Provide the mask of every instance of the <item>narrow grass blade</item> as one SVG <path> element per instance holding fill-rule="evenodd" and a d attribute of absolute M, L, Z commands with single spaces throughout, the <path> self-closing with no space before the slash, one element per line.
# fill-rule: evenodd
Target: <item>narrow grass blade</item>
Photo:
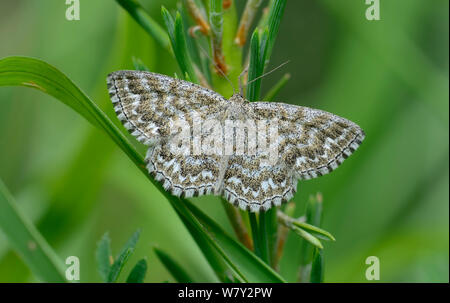
<path fill-rule="evenodd" d="M 131 271 L 126 281 L 128 283 L 142 283 L 144 282 L 147 270 L 147 263 L 145 259 L 140 259 Z"/>
<path fill-rule="evenodd" d="M 259 31 L 254 31 L 251 38 L 250 43 L 250 60 L 248 72 L 248 82 L 249 82 L 260 76 L 262 74 L 260 71 L 261 67 L 260 66 L 260 46 Z M 255 81 L 247 85 L 247 92 L 246 96 L 249 101 L 254 101 L 258 99 L 259 95 L 260 83 L 260 79 Z"/>
<path fill-rule="evenodd" d="M 191 82 L 198 83 L 198 79 L 195 73 L 195 71 L 188 51 L 183 23 L 181 16 L 179 13 L 176 14 L 175 21 L 165 7 L 162 7 L 161 12 L 164 19 L 171 43 L 172 49 L 181 71 L 184 79 L 186 79 L 186 75 L 188 75 Z"/>
<path fill-rule="evenodd" d="M 190 283 L 195 282 L 186 271 L 186 270 L 183 269 L 181 265 L 177 262 L 163 250 L 155 247 L 154 251 L 158 258 L 175 280 L 176 282 L 181 283 Z"/>
<path fill-rule="evenodd" d="M 118 281 L 117 280 L 124 266 L 134 252 L 134 249 L 129 248 L 120 254 L 118 258 L 116 259 L 111 267 L 108 277 L 106 282 L 110 283 L 114 283 Z"/>
<path fill-rule="evenodd" d="M 271 56 L 272 52 L 279 29 L 279 28 L 286 4 L 286 0 L 275 0 L 271 3 L 268 20 L 269 35 L 268 39 L 269 39 L 268 43 L 267 54 L 265 60 L 266 65 Z"/>
<path fill-rule="evenodd" d="M 111 266 L 113 263 L 113 258 L 111 250 L 111 241 L 108 233 L 105 233 L 100 241 L 99 241 L 96 252 L 96 257 L 97 261 L 98 271 L 103 281 L 105 282 L 107 281 Z"/>
<path fill-rule="evenodd" d="M 299 220 L 294 220 L 292 223 L 292 224 L 310 232 L 314 234 L 321 235 L 326 239 L 329 240 L 335 241 L 335 239 L 333 235 L 327 231 L 313 225 L 303 222 L 297 221 Z"/>
<path fill-rule="evenodd" d="M 250 60 L 248 74 L 247 99 L 250 101 L 255 101 L 260 99 L 261 84 L 262 80 L 260 77 L 263 75 L 264 71 L 266 54 L 269 40 L 268 41 L 269 36 L 267 28 L 260 34 L 258 30 L 254 30 L 250 43 Z"/>
<path fill-rule="evenodd" d="M 142 28 L 146 31 L 164 48 L 170 51 L 170 42 L 166 32 L 164 30 L 157 22 L 153 20 L 138 2 L 134 0 L 116 0 L 130 15 Z"/>
<path fill-rule="evenodd" d="M 266 213 L 264 217 L 265 221 L 265 226 L 266 230 L 265 237 L 266 239 L 263 241 L 267 242 L 268 256 L 268 261 L 269 259 L 271 265 L 273 265 L 275 256 L 275 248 L 277 240 L 278 229 L 277 214 L 277 209 L 275 208 L 270 208 Z"/>
<path fill-rule="evenodd" d="M 140 229 L 138 229 L 129 239 L 122 248 L 121 252 L 119 253 L 118 258 L 123 254 L 130 249 L 133 250 L 135 250 L 137 243 L 139 239 L 140 233 Z"/>
<path fill-rule="evenodd" d="M 265 263 L 240 243 L 236 241 L 230 236 L 215 222 L 191 203 L 187 200 L 184 204 L 190 212 L 194 215 L 201 230 L 202 230 L 208 235 L 212 245 L 221 253 L 229 266 L 244 278 L 248 282 L 273 282 L 277 283 L 284 282 L 283 278 Z"/>
<path fill-rule="evenodd" d="M 261 257 L 264 262 L 268 264 L 269 264 L 269 243 L 267 231 L 267 225 L 266 212 L 262 210 L 259 214 L 259 225 L 258 236 L 260 239 Z"/>
<path fill-rule="evenodd" d="M 323 281 L 324 274 L 323 257 L 323 250 L 320 250 L 316 248 L 314 251 L 314 253 L 311 271 L 311 275 L 310 282 L 313 283 L 322 283 Z"/>
<path fill-rule="evenodd" d="M 313 235 L 302 228 L 294 224 L 294 219 L 288 216 L 281 211 L 278 211 L 278 221 L 295 232 L 300 236 L 310 243 L 319 248 L 322 249 L 323 247 L 320 241 Z"/>
<path fill-rule="evenodd" d="M 295 232 L 311 244 L 320 249 L 323 249 L 323 246 L 319 240 L 314 236 L 308 232 L 294 225 L 291 227 L 294 232 Z"/>
<path fill-rule="evenodd" d="M 107 282 L 112 283 L 116 282 L 124 266 L 134 252 L 140 235 L 140 230 L 137 230 L 129 239 L 122 248 L 119 254 L 110 268 L 107 279 Z"/>
<path fill-rule="evenodd" d="M 256 216 L 256 214 L 248 211 L 248 215 L 251 228 L 251 232 L 254 246 L 254 251 L 257 256 L 261 258 L 262 258 L 261 245 L 260 241 L 258 224 Z"/>
<path fill-rule="evenodd" d="M 314 252 L 315 248 L 311 244 L 304 240 L 301 246 L 300 260 L 299 278 L 301 282 L 309 281 L 311 278 L 311 271 L 312 263 L 314 260 Z M 318 194 L 309 198 L 306 211 L 306 220 L 307 224 L 316 226 L 320 226 L 321 222 L 322 212 L 322 196 L 318 192 Z"/>
<path fill-rule="evenodd" d="M 39 232 L 32 223 L 20 211 L 17 207 L 11 195 L 1 179 L 0 180 L 0 229 L 4 232 L 7 237 L 9 242 L 16 252 L 20 255 L 31 270 L 41 281 L 48 282 L 66 282 L 64 272 L 64 265 Z"/>

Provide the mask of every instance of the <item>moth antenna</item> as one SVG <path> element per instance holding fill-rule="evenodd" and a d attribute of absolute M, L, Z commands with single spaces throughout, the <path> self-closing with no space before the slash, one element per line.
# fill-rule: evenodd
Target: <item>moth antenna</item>
<path fill-rule="evenodd" d="M 251 80 L 252 81 L 247 82 L 246 86 L 247 86 L 251 83 L 255 81 L 264 77 L 280 68 L 290 62 L 290 60 L 287 61 L 281 64 L 275 68 L 270 71 L 265 73 L 258 77 Z"/>

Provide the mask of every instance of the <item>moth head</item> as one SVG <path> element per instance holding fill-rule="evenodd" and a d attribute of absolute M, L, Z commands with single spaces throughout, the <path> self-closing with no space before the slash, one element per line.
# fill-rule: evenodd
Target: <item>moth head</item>
<path fill-rule="evenodd" d="M 230 101 L 238 103 L 243 103 L 247 100 L 240 94 L 242 93 L 234 93 L 230 99 Z"/>

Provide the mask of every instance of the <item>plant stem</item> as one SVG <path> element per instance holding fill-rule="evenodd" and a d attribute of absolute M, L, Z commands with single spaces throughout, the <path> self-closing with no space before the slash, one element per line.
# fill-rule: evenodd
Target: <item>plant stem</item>
<path fill-rule="evenodd" d="M 201 32 L 205 35 L 209 35 L 210 33 L 210 26 L 206 19 L 206 17 L 202 11 L 197 5 L 194 0 L 185 0 L 186 6 L 187 9 L 194 20 L 198 26 Z"/>
<path fill-rule="evenodd" d="M 226 212 L 228 218 L 232 226 L 239 241 L 245 245 L 249 250 L 253 250 L 253 244 L 247 229 L 243 221 L 243 219 L 238 209 L 222 198 L 222 203 Z"/>
<path fill-rule="evenodd" d="M 262 258 L 261 251 L 260 237 L 258 231 L 258 225 L 256 217 L 256 214 L 249 211 L 248 214 L 251 228 L 252 234 L 253 243 L 254 249 L 255 254 L 261 258 Z"/>
<path fill-rule="evenodd" d="M 243 46 L 244 46 L 247 40 L 247 35 L 256 13 L 259 7 L 262 2 L 262 0 L 248 0 L 241 18 L 238 30 L 236 35 L 235 42 L 237 44 L 242 47 Z"/>
<path fill-rule="evenodd" d="M 275 270 L 277 268 L 283 252 L 284 247 L 289 230 L 289 228 L 284 225 L 280 224 L 278 228 L 276 243 L 274 251 L 274 256 L 272 259 L 272 266 Z M 289 202 L 286 206 L 284 211 L 287 216 L 293 216 L 293 215 L 295 211 L 296 205 L 294 202 Z"/>
<path fill-rule="evenodd" d="M 258 233 L 260 238 L 261 257 L 264 262 L 269 263 L 269 247 L 268 240 L 266 216 L 266 212 L 264 211 L 260 211 L 259 216 L 259 229 Z"/>
<path fill-rule="evenodd" d="M 300 282 L 306 282 L 310 280 L 311 270 L 314 257 L 314 249 L 311 244 L 306 241 L 302 241 L 301 252 L 301 257 L 298 278 Z M 306 223 L 312 224 L 316 226 L 320 226 L 321 222 L 322 210 L 322 199 L 323 201 L 322 194 L 318 193 L 314 196 L 310 196 L 307 207 L 306 214 Z"/>
<path fill-rule="evenodd" d="M 223 10 L 223 31 L 222 48 L 228 71 L 227 75 L 236 89 L 238 86 L 238 77 L 242 71 L 242 48 L 236 45 L 233 40 L 237 29 L 238 17 L 235 5 L 235 1 L 230 1 L 231 5 L 226 9 Z M 216 91 L 221 92 L 224 97 L 230 97 L 234 92 L 228 81 L 221 76 L 215 83 L 215 87 Z"/>
<path fill-rule="evenodd" d="M 210 5 L 210 14 L 209 16 L 211 28 L 212 41 L 213 59 L 215 63 L 216 68 L 222 70 L 220 71 L 227 75 L 227 68 L 222 50 L 223 25 L 223 0 L 211 0 Z"/>
<path fill-rule="evenodd" d="M 277 223 L 277 209 L 275 208 L 270 208 L 266 213 L 265 219 L 266 223 L 267 242 L 268 250 L 268 256 L 269 264 L 272 266 L 274 258 L 275 252 L 275 247 L 277 240 L 278 228 L 279 228 Z"/>

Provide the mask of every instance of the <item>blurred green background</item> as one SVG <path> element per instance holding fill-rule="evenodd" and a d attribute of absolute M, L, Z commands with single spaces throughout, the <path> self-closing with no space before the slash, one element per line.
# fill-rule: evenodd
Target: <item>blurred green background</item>
<path fill-rule="evenodd" d="M 365 130 L 367 137 L 360 149 L 335 172 L 320 178 L 299 183 L 299 192 L 294 199 L 301 214 L 309 195 L 321 191 L 324 198 L 323 227 L 334 235 L 338 241 L 325 244 L 325 282 L 365 282 L 366 257 L 378 256 L 381 266 L 381 282 L 449 282 L 449 276 L 449 107 L 448 71 L 449 67 L 449 2 L 445 0 L 381 0 L 381 21 L 368 22 L 365 18 L 366 5 L 363 0 L 290 0 L 287 6 L 271 62 L 275 66 L 290 59 L 290 64 L 264 79 L 263 88 L 267 89 L 286 71 L 292 74 L 291 80 L 276 99 L 283 102 L 323 109 L 355 121 Z M 137 228 L 142 228 L 142 236 L 135 254 L 125 271 L 146 255 L 149 266 L 147 282 L 160 282 L 173 280 L 150 249 L 156 245 L 167 251 L 200 280 L 213 279 L 212 271 L 169 204 L 112 142 L 73 111 L 34 89 L 0 88 L 0 175 L 24 211 L 33 221 L 61 258 L 73 255 L 80 257 L 82 282 L 101 281 L 95 269 L 95 247 L 104 232 L 109 230 L 115 254 Z M 37 57 L 55 66 L 67 75 L 116 121 L 107 93 L 105 78 L 110 71 L 133 68 L 131 57 L 137 56 L 153 71 L 170 75 L 177 71 L 176 62 L 161 48 L 112 0 L 81 0 L 81 21 L 65 20 L 65 0 L 16 0 L 0 2 L 0 57 L 19 55 Z M 0 282 L 37 281 L 27 267 L 12 250 L 0 230 Z M 281 266 L 282 275 L 295 282 L 300 243 L 297 236 L 290 235 Z M 232 233 L 221 204 L 214 199 L 200 198 L 193 201 Z M 160 5 L 175 9 L 175 1 L 140 0 L 142 4 L 161 25 Z"/>

